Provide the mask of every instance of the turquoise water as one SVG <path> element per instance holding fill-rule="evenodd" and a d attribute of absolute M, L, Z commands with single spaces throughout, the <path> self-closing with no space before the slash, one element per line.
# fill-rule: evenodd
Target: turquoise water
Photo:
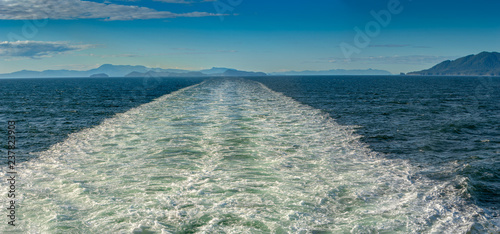
<path fill-rule="evenodd" d="M 19 176 L 18 225 L 14 228 L 0 224 L 0 232 L 17 231 L 35 233 L 258 233 L 375 233 L 379 232 L 402 233 L 443 232 L 451 233 L 480 232 L 498 232 L 498 218 L 491 217 L 471 201 L 465 177 L 457 176 L 450 180 L 433 180 L 419 175 L 420 168 L 402 159 L 391 159 L 370 149 L 353 130 L 358 126 L 340 125 L 326 113 L 271 90 L 258 82 L 240 79 L 213 79 L 171 93 L 107 119 L 95 126 L 72 134 L 64 140 L 37 154 L 35 158 L 18 165 Z M 1 190 L 2 205 L 7 203 L 7 191 Z"/>

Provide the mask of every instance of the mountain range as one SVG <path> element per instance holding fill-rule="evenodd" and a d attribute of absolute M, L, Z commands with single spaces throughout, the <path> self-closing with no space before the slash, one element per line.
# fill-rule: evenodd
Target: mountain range
<path fill-rule="evenodd" d="M 143 66 L 118 65 L 105 64 L 97 68 L 84 71 L 68 70 L 55 70 L 35 71 L 25 70 L 4 74 L 0 74 L 0 78 L 49 78 L 72 77 L 185 77 L 208 76 L 255 76 L 278 75 L 392 75 L 387 71 L 370 69 L 364 70 L 344 70 L 340 69 L 336 70 L 320 71 L 305 71 L 299 72 L 295 71 L 271 73 L 267 74 L 262 72 L 244 71 L 229 68 L 219 67 L 197 71 L 177 69 L 150 68 Z"/>
<path fill-rule="evenodd" d="M 194 71 L 176 72 L 154 71 L 149 71 L 144 73 L 138 72 L 132 72 L 124 76 L 127 77 L 190 77 L 211 76 L 240 76 L 244 77 L 253 76 L 266 76 L 266 73 L 259 72 L 255 72 L 241 71 L 233 69 L 215 68 L 210 69 L 202 71 Z M 215 71 L 221 71 L 219 72 L 213 72 Z"/>
<path fill-rule="evenodd" d="M 268 73 L 248 71 L 243 71 L 229 68 L 219 67 L 197 71 L 178 69 L 149 68 L 144 66 L 119 65 L 105 64 L 97 68 L 84 71 L 70 70 L 55 70 L 35 71 L 25 70 L 4 74 L 0 74 L 0 78 L 48 78 L 71 77 L 187 77 L 210 76 L 264 76 L 268 75 L 279 76 L 335 75 L 393 75 L 389 72 L 384 70 L 369 69 L 363 70 L 349 70 L 339 69 L 320 71 L 289 71 Z M 442 62 L 429 69 L 407 73 L 407 75 L 462 76 L 500 76 L 500 53 L 496 52 L 482 52 L 476 55 L 469 55 L 452 61 L 448 60 Z"/>
<path fill-rule="evenodd" d="M 412 72 L 408 73 L 408 75 L 419 75 L 462 76 L 500 76 L 500 53 L 496 52 L 482 52 L 476 55 L 470 55 L 463 57 L 457 59 L 452 61 L 448 60 L 442 62 L 429 69 L 420 71 Z"/>
<path fill-rule="evenodd" d="M 301 75 L 305 76 L 310 75 L 391 75 L 393 74 L 389 72 L 384 70 L 379 70 L 373 69 L 369 68 L 371 69 L 361 70 L 351 70 L 337 69 L 321 71 L 295 71 L 279 72 L 269 73 L 269 75 L 279 75 L 288 76 Z"/>

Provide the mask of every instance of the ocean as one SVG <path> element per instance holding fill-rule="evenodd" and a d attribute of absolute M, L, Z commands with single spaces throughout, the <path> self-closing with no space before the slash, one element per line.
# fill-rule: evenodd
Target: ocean
<path fill-rule="evenodd" d="M 500 78 L 482 77 L 351 76 L 313 77 L 193 78 L 106 78 L 0 79 L 0 121 L 3 127 L 0 170 L 5 181 L 0 187 L 1 233 L 353 233 L 500 233 Z M 9 168 L 8 151 L 16 152 L 16 167 Z M 16 136 L 16 148 L 9 150 L 11 134 Z M 15 192 L 11 185 L 15 174 Z"/>

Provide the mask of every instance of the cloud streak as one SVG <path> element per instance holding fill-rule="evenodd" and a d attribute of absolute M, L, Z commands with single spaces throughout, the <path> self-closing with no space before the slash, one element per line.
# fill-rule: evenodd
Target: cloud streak
<path fill-rule="evenodd" d="M 144 7 L 113 4 L 109 4 L 77 0 L 0 0 L 0 20 L 27 20 L 50 19 L 70 20 L 81 19 L 100 19 L 109 21 L 124 20 L 138 20 L 175 18 L 184 17 L 196 17 L 221 16 L 219 14 L 203 12 L 174 13 L 167 11 L 158 11 L 150 8 Z M 171 2 L 182 3 L 187 2 L 183 0 L 178 1 L 174 0 Z"/>
<path fill-rule="evenodd" d="M 31 58 L 50 57 L 54 55 L 68 52 L 81 50 L 92 47 L 92 45 L 72 45 L 66 42 L 54 42 L 32 41 L 23 41 L 9 42 L 5 41 L 0 43 L 0 57 L 24 57 Z"/>

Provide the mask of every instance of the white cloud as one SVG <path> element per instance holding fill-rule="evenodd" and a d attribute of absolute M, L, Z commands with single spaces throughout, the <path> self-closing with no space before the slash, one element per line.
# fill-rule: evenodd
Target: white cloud
<path fill-rule="evenodd" d="M 92 47 L 92 45 L 72 45 L 67 42 L 54 42 L 32 41 L 23 41 L 9 42 L 5 41 L 0 43 L 0 57 L 27 57 L 32 58 L 49 57 L 53 55 L 72 51 L 76 51 Z"/>
<path fill-rule="evenodd" d="M 77 19 L 93 19 L 116 20 L 156 19 L 174 18 L 181 17 L 195 17 L 220 16 L 220 14 L 201 12 L 180 13 L 180 14 L 167 11 L 158 11 L 150 8 L 144 7 L 101 3 L 77 0 L 0 0 L 0 19 L 7 20 L 11 20 L 54 19 L 72 20 Z M 185 2 L 182 0 L 179 3 Z"/>

